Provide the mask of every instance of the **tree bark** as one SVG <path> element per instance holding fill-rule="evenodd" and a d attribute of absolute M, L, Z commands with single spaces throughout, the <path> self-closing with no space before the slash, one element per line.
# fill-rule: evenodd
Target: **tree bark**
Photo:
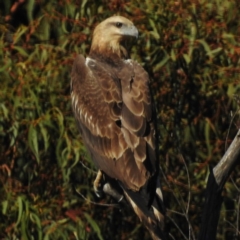
<path fill-rule="evenodd" d="M 223 198 L 222 197 L 222 191 L 225 184 L 227 180 L 234 168 L 240 161 L 240 130 L 239 130 L 233 141 L 227 151 L 222 158 L 219 163 L 215 166 L 213 170 L 210 168 L 210 174 L 208 180 L 205 196 L 205 201 L 200 230 L 198 240 L 215 240 L 216 238 L 217 227 Z"/>

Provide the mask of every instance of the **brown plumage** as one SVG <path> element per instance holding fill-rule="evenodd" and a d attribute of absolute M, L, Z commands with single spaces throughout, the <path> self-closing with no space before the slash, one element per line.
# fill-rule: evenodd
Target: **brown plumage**
<path fill-rule="evenodd" d="M 107 19 L 98 25 L 94 30 L 92 43 L 89 55 L 86 59 L 81 55 L 77 56 L 73 65 L 71 77 L 71 94 L 73 111 L 85 144 L 92 159 L 97 167 L 101 172 L 105 181 L 111 183 L 114 191 L 119 192 L 120 188 L 140 219 L 148 229 L 153 239 L 164 239 L 163 231 L 164 219 L 164 213 L 163 200 L 159 182 L 158 163 L 156 155 L 156 143 L 153 106 L 152 99 L 149 88 L 149 78 L 147 72 L 136 62 L 129 58 L 129 52 L 132 41 L 137 38 L 138 32 L 133 23 L 124 17 L 116 16 Z"/>

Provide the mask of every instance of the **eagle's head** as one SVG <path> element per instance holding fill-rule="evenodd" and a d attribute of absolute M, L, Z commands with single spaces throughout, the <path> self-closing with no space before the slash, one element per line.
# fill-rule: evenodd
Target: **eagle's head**
<path fill-rule="evenodd" d="M 138 38 L 138 31 L 131 21 L 124 17 L 120 16 L 114 16 L 109 18 L 108 18 L 96 26 L 96 27 L 93 33 L 93 38 L 91 48 L 91 52 L 96 51 L 101 53 L 116 54 L 122 58 L 128 58 L 128 52 L 132 44 L 132 40 Z"/>

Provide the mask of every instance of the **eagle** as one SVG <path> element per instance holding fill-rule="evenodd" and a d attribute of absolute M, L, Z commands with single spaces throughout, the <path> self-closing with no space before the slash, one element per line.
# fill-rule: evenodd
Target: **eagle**
<path fill-rule="evenodd" d="M 134 211 L 149 231 L 153 239 L 165 239 L 164 230 L 164 219 L 165 211 L 159 177 L 159 168 L 157 148 L 157 139 L 153 98 L 150 91 L 148 74 L 140 64 L 130 58 L 130 50 L 133 43 L 138 37 L 138 30 L 130 20 L 121 16 L 113 16 L 98 24 L 94 30 L 89 54 L 86 58 L 82 55 L 78 55 L 74 61 L 71 74 L 71 96 L 73 112 L 81 135 L 85 145 L 98 171 L 94 186 L 95 191 L 99 196 L 103 191 L 120 201 L 124 198 L 132 207 Z"/>

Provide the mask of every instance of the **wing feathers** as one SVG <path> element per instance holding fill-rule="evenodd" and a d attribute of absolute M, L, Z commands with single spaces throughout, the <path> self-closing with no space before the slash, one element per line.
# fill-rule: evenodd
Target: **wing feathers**
<path fill-rule="evenodd" d="M 141 162 L 141 163 L 145 161 L 146 159 L 146 141 L 142 138 L 140 138 L 139 144 L 137 146 L 134 150 L 134 157 L 136 161 L 137 162 Z"/>
<path fill-rule="evenodd" d="M 75 75 L 79 75 L 83 78 L 82 79 L 86 78 L 87 74 L 88 74 L 88 70 L 85 66 L 85 59 L 82 55 L 78 55 L 74 61 L 72 69 L 72 73 L 77 74 Z"/>
<path fill-rule="evenodd" d="M 84 56 L 78 56 L 74 62 L 72 73 L 72 103 L 75 116 L 79 123 L 79 127 L 85 141 L 97 155 L 109 158 L 109 161 L 120 161 L 119 166 L 125 165 L 126 171 L 139 171 L 138 177 L 133 177 L 129 175 L 129 181 L 126 186 L 133 186 L 141 187 L 154 172 L 154 161 L 147 159 L 146 141 L 151 143 L 149 146 L 154 147 L 153 143 L 154 135 L 147 133 L 148 125 L 152 115 L 151 104 L 148 87 L 148 77 L 144 70 L 139 65 L 132 61 L 124 62 L 117 68 L 110 68 L 109 65 L 96 59 L 88 58 L 85 64 Z M 129 155 L 129 159 L 123 159 L 126 149 L 130 149 Z M 101 169 L 104 171 L 112 171 L 114 176 L 119 169 Z M 150 164 L 145 164 L 145 161 L 150 162 Z M 99 160 L 95 158 L 95 163 Z"/>
<path fill-rule="evenodd" d="M 129 132 L 129 130 L 124 127 L 122 127 L 121 130 L 123 134 L 125 140 L 132 151 L 133 152 L 135 148 L 136 148 L 139 143 L 139 138 L 135 135 Z"/>
<path fill-rule="evenodd" d="M 144 197 L 143 197 L 140 192 L 140 195 L 128 190 L 125 190 L 124 193 L 126 197 L 132 206 L 136 214 L 139 218 L 144 224 L 147 228 L 152 236 L 153 240 L 158 240 L 165 239 L 165 237 L 162 230 L 164 227 L 164 215 L 158 210 L 160 206 L 152 206 L 148 207 Z M 164 212 L 163 208 L 161 210 Z"/>
<path fill-rule="evenodd" d="M 135 134 L 140 137 L 145 135 L 147 125 L 147 121 L 151 121 L 152 115 L 152 107 L 151 98 L 148 85 L 149 83 L 148 75 L 146 73 L 140 65 L 132 61 L 125 62 L 124 68 L 117 74 L 121 82 L 122 88 L 122 97 L 123 101 L 122 114 L 122 124 L 131 132 Z"/>
<path fill-rule="evenodd" d="M 122 125 L 126 128 L 133 132 L 138 136 L 144 136 L 144 135 L 146 128 L 146 121 L 143 117 L 139 117 L 133 114 L 134 113 L 130 111 L 127 106 L 124 105 L 122 108 Z"/>

